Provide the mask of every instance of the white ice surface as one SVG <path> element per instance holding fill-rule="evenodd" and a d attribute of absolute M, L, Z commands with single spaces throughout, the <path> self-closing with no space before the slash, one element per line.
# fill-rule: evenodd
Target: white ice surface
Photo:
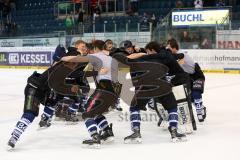
<path fill-rule="evenodd" d="M 239 94 L 240 90 L 240 75 L 206 74 L 206 87 L 204 97 L 204 104 L 207 108 L 208 112 L 207 119 L 204 125 L 198 125 L 198 130 L 191 135 L 188 135 L 188 142 L 174 144 L 170 142 L 170 137 L 168 132 L 156 126 L 157 121 L 149 122 L 142 122 L 142 129 L 143 143 L 136 145 L 128 145 L 123 143 L 123 138 L 130 134 L 130 123 L 126 120 L 122 121 L 124 115 L 115 112 L 108 115 L 108 120 L 114 124 L 115 142 L 112 144 L 102 145 L 100 149 L 87 149 L 82 147 L 82 140 L 89 137 L 86 129 L 82 122 L 76 125 L 67 125 L 62 122 L 55 122 L 49 129 L 38 131 L 39 116 L 22 136 L 20 140 L 17 144 L 15 150 L 11 152 L 6 151 L 6 144 L 15 125 L 22 114 L 24 97 L 23 92 L 26 82 L 27 77 L 32 73 L 32 70 L 18 70 L 0 69 L 0 160 L 72 160 L 89 160 L 93 159 L 96 160 L 101 159 L 110 160 L 125 160 L 129 159 L 140 160 L 156 159 L 161 160 L 175 160 L 179 159 L 188 160 L 240 160 L 240 107 L 239 102 L 240 98 Z M 124 104 L 124 114 L 127 110 L 127 106 Z"/>

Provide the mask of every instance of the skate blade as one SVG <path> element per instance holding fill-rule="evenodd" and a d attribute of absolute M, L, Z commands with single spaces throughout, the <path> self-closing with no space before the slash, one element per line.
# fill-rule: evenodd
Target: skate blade
<path fill-rule="evenodd" d="M 6 146 L 6 151 L 11 152 L 15 151 L 14 150 L 14 148 L 9 145 Z"/>
<path fill-rule="evenodd" d="M 91 145 L 87 144 L 83 144 L 83 146 L 81 147 L 88 149 L 100 149 L 101 147 L 101 145 L 99 144 L 93 144 Z"/>
<path fill-rule="evenodd" d="M 37 131 L 40 131 L 48 129 L 50 127 L 39 127 L 38 126 Z"/>
<path fill-rule="evenodd" d="M 66 125 L 77 125 L 78 123 L 79 122 L 66 121 Z"/>
<path fill-rule="evenodd" d="M 115 142 L 114 141 L 114 137 L 110 137 L 105 140 L 101 140 L 102 145 L 103 144 L 107 144 Z"/>
<path fill-rule="evenodd" d="M 124 143 L 127 144 L 141 144 L 142 143 L 142 139 L 141 138 L 137 138 L 135 139 L 130 139 L 124 140 Z"/>
<path fill-rule="evenodd" d="M 55 116 L 54 121 L 65 121 L 65 119 L 64 118 L 56 117 Z"/>
<path fill-rule="evenodd" d="M 174 138 L 170 140 L 174 143 L 185 142 L 187 141 L 187 138 L 185 137 L 181 137 L 183 138 Z"/>
<path fill-rule="evenodd" d="M 204 125 L 204 121 L 202 121 L 197 124 L 201 125 Z"/>

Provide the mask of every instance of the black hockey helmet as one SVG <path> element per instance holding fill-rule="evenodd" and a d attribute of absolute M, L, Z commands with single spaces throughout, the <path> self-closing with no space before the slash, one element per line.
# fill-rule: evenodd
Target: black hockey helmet
<path fill-rule="evenodd" d="M 68 53 L 67 51 L 66 56 L 75 56 L 80 55 L 80 52 L 77 51 L 77 48 L 73 47 L 68 47 Z"/>
<path fill-rule="evenodd" d="M 126 49 L 127 48 L 134 47 L 131 41 L 129 40 L 127 40 L 123 42 L 123 46 L 122 47 Z"/>

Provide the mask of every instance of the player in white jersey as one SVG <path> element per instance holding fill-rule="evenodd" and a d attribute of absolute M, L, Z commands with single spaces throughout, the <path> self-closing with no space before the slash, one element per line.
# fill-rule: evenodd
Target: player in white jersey
<path fill-rule="evenodd" d="M 73 56 L 65 57 L 61 60 L 69 62 L 87 62 L 91 63 L 95 71 L 100 71 L 96 78 L 97 80 L 97 84 L 95 92 L 91 96 L 88 101 L 86 105 L 86 111 L 83 115 L 84 120 L 89 133 L 92 138 L 88 140 L 83 141 L 83 144 L 87 145 L 92 146 L 96 148 L 100 147 L 101 142 L 108 142 L 113 140 L 112 124 L 109 125 L 103 113 L 108 111 L 109 107 L 115 104 L 118 97 L 114 91 L 113 84 L 119 80 L 117 80 L 118 74 L 118 62 L 111 57 L 106 55 L 103 51 L 104 47 L 104 42 L 100 40 L 93 41 L 94 53 L 88 55 L 84 57 L 78 56 Z M 98 133 L 98 127 L 101 130 Z"/>
<path fill-rule="evenodd" d="M 180 65 L 184 70 L 185 72 L 189 73 L 191 80 L 191 92 L 192 100 L 196 109 L 197 115 L 199 122 L 203 122 L 205 120 L 206 116 L 206 108 L 202 103 L 202 94 L 204 91 L 205 76 L 204 75 L 199 65 L 193 61 L 193 60 L 187 53 L 183 53 L 183 57 L 179 56 L 180 57 L 178 60 Z M 174 39 L 173 38 L 167 41 L 168 46 L 166 47 L 171 50 L 172 54 L 179 54 L 179 47 L 178 42 Z"/>

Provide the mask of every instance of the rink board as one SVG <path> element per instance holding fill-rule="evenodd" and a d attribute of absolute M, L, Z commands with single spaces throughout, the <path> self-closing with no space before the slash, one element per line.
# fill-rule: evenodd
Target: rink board
<path fill-rule="evenodd" d="M 52 55 L 54 52 L 54 47 L 20 47 L 8 48 L 0 48 L 0 68 L 26 69 L 45 69 L 52 64 Z M 181 50 L 182 53 L 186 53 L 196 62 L 198 62 L 204 72 L 209 73 L 219 73 L 240 74 L 240 57 L 239 50 L 208 50 L 190 49 L 188 50 Z"/>

